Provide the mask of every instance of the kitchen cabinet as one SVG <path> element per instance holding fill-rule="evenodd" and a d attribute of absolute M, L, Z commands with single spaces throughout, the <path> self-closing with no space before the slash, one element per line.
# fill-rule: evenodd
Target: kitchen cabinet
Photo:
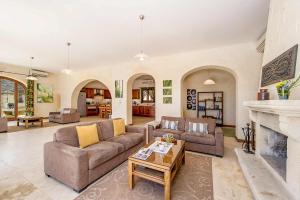
<path fill-rule="evenodd" d="M 132 99 L 140 99 L 140 89 L 133 89 L 132 92 Z"/>
<path fill-rule="evenodd" d="M 85 89 L 86 93 L 86 98 L 94 98 L 94 89 L 90 88 L 87 88 Z"/>
<path fill-rule="evenodd" d="M 132 109 L 133 109 L 132 112 L 133 115 L 138 116 L 140 114 L 139 110 L 139 106 L 133 106 Z"/>
<path fill-rule="evenodd" d="M 155 106 L 132 106 L 132 114 L 135 116 L 153 117 L 155 116 Z"/>
<path fill-rule="evenodd" d="M 104 92 L 104 99 L 111 99 L 111 95 L 109 91 L 110 90 L 105 89 Z"/>

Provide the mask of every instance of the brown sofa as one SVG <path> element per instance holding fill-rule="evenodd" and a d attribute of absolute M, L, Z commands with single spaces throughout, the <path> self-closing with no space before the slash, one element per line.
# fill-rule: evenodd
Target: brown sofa
<path fill-rule="evenodd" d="M 154 137 L 160 137 L 167 133 L 173 134 L 174 138 L 179 139 L 186 141 L 185 148 L 187 150 L 197 152 L 210 154 L 222 157 L 224 154 L 224 138 L 222 129 L 220 127 L 216 127 L 215 119 L 209 118 L 202 118 L 188 119 L 177 117 L 172 117 L 162 116 L 160 124 L 155 127 L 152 125 L 148 125 L 148 141 L 154 140 Z M 208 134 L 202 135 L 196 135 L 192 133 L 188 132 L 188 126 L 189 122 L 194 122 L 198 123 L 200 122 L 208 124 Z M 178 129 L 176 130 L 166 129 L 162 129 L 162 120 L 178 121 Z"/>
<path fill-rule="evenodd" d="M 49 115 L 49 122 L 53 122 L 63 124 L 79 122 L 80 120 L 80 114 L 76 109 L 70 108 L 65 108 L 60 112 L 50 112 Z"/>
<path fill-rule="evenodd" d="M 142 127 L 138 127 L 126 126 L 126 133 L 116 137 L 114 137 L 113 120 L 104 120 L 96 122 L 98 131 L 101 141 L 98 143 L 87 147 L 83 149 L 79 149 L 79 143 L 76 130 L 76 126 L 72 126 L 59 129 L 54 135 L 54 141 L 46 143 L 44 146 L 44 170 L 45 174 L 54 178 L 73 188 L 75 191 L 79 192 L 87 186 L 126 160 L 127 160 L 128 156 L 134 153 L 145 144 L 145 137 L 146 129 Z M 88 125 L 93 123 L 84 123 Z"/>
<path fill-rule="evenodd" d="M 7 123 L 8 123 L 7 119 L 3 117 L 0 117 L 0 133 L 3 132 L 7 132 L 8 131 L 8 127 Z"/>

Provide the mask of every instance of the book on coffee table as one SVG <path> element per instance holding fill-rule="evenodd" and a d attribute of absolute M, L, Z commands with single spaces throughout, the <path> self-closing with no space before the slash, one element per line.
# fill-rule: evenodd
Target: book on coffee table
<path fill-rule="evenodd" d="M 137 158 L 138 159 L 145 160 L 150 156 L 153 151 L 149 148 L 143 148 L 139 150 L 133 157 Z"/>

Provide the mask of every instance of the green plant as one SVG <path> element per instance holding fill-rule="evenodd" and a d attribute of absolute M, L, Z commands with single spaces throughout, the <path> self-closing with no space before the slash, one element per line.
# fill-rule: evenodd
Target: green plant
<path fill-rule="evenodd" d="M 285 80 L 280 82 L 276 84 L 276 88 L 279 96 L 280 98 L 282 97 L 288 99 L 289 96 L 292 90 L 293 89 L 299 86 L 300 84 L 300 75 L 294 80 Z"/>

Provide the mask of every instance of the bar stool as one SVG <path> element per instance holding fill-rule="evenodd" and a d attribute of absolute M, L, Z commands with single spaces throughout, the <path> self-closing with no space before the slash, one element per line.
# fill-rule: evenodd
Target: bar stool
<path fill-rule="evenodd" d="M 100 105 L 99 108 L 99 117 L 101 118 L 105 118 L 106 116 L 106 106 L 104 105 Z"/>

